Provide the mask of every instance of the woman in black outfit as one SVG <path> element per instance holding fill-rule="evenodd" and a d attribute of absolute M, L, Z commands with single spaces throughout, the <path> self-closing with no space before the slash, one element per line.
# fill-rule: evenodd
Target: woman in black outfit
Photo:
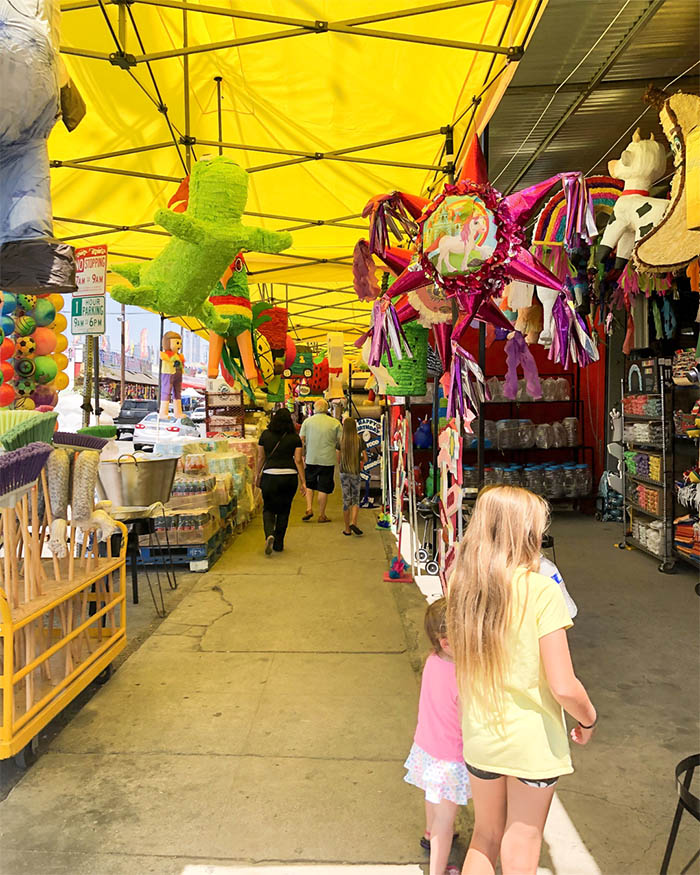
<path fill-rule="evenodd" d="M 302 443 L 297 433 L 290 412 L 282 407 L 274 413 L 268 427 L 260 436 L 257 454 L 257 472 L 256 483 L 261 487 L 263 498 L 263 523 L 266 540 L 265 551 L 266 555 L 270 555 L 272 551 L 281 552 L 284 547 L 284 538 L 286 531 L 292 502 L 299 484 L 302 495 L 306 493 L 304 464 L 302 454 Z"/>

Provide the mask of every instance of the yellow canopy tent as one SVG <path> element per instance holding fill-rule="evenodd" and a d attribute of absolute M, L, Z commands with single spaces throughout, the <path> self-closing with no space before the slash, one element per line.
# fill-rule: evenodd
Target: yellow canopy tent
<path fill-rule="evenodd" d="M 111 261 L 152 258 L 163 247 L 165 232 L 151 222 L 156 208 L 165 205 L 194 159 L 223 150 L 249 171 L 248 223 L 293 232 L 293 248 L 279 255 L 247 254 L 251 283 L 265 283 L 266 295 L 287 306 L 299 339 L 321 339 L 329 329 L 358 334 L 367 324 L 370 306 L 357 300 L 352 290 L 352 250 L 357 239 L 367 234 L 361 210 L 371 195 L 396 189 L 422 194 L 438 187 L 463 154 L 468 134 L 482 132 L 515 70 L 545 4 L 542 0 L 453 0 L 408 8 L 397 0 L 230 0 L 209 6 L 192 0 L 68 0 L 62 4 L 62 52 L 71 76 L 87 102 L 87 116 L 72 134 L 57 125 L 49 142 L 56 235 L 77 245 L 108 242 Z"/>

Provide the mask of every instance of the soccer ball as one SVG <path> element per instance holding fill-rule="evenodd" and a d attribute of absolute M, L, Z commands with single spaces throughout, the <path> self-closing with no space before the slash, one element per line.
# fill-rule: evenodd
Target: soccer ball
<path fill-rule="evenodd" d="M 28 336 L 23 336 L 18 338 L 16 345 L 16 353 L 20 356 L 26 357 L 34 355 L 36 351 L 36 343 L 32 337 Z"/>
<path fill-rule="evenodd" d="M 36 367 L 34 359 L 16 357 L 14 363 L 15 372 L 22 379 L 27 379 L 33 377 L 35 372 Z"/>
<path fill-rule="evenodd" d="M 18 294 L 17 299 L 17 306 L 26 312 L 34 310 L 37 304 L 37 295 Z"/>
<path fill-rule="evenodd" d="M 21 397 L 24 396 L 29 396 L 36 388 L 36 381 L 32 379 L 23 379 L 16 382 L 15 386 L 17 395 Z"/>

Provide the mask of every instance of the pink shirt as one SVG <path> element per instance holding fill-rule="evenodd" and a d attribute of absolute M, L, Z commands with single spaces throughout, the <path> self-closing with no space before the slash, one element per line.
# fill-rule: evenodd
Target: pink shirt
<path fill-rule="evenodd" d="M 414 738 L 414 742 L 427 753 L 437 759 L 453 762 L 463 762 L 463 747 L 456 678 L 454 663 L 443 658 L 432 652 L 425 663 L 422 677 L 417 726 Z"/>

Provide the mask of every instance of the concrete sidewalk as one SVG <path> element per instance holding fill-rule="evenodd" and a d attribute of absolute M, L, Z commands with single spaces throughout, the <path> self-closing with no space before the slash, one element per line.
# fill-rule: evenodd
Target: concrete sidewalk
<path fill-rule="evenodd" d="M 413 789 L 404 784 L 402 764 L 412 741 L 418 688 L 392 586 L 381 582 L 387 559 L 372 512 L 361 512 L 364 537 L 344 538 L 338 498 L 329 505 L 333 524 L 301 523 L 302 503 L 297 499 L 284 553 L 265 557 L 260 519 L 235 540 L 227 553 L 61 733 L 1 806 L 2 873 L 64 873 L 94 875 L 222 871 L 218 867 L 259 863 L 421 863 L 422 807 Z M 392 871 L 421 871 L 416 865 Z"/>

